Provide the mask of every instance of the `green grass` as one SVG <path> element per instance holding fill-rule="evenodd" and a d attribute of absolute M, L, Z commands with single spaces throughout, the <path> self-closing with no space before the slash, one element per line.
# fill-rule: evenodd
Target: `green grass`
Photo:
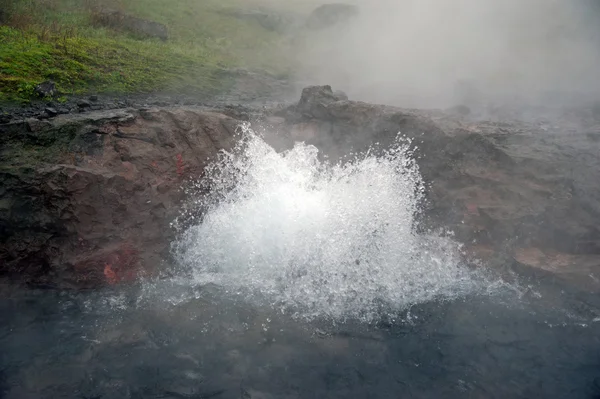
<path fill-rule="evenodd" d="M 95 5 L 99 2 L 89 0 L 0 0 L 0 6 L 11 11 L 8 26 L 0 26 L 0 102 L 22 102 L 32 99 L 34 85 L 52 78 L 63 94 L 106 93 L 183 92 L 214 93 L 227 88 L 228 82 L 219 77 L 219 72 L 226 68 L 242 67 L 281 75 L 287 73 L 288 67 L 285 49 L 285 38 L 263 28 L 257 23 L 236 18 L 224 12 L 229 9 L 252 6 L 247 1 L 231 0 L 144 0 L 114 1 L 107 5 L 139 17 L 148 19 L 168 25 L 170 39 L 165 42 L 155 39 L 140 39 L 124 32 L 93 26 L 93 10 L 86 2 Z"/>

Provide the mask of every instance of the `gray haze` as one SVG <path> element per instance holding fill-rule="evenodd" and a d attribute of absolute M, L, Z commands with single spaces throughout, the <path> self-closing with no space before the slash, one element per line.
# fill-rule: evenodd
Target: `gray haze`
<path fill-rule="evenodd" d="M 351 2 L 361 7 L 361 15 L 344 26 L 305 35 L 296 45 L 298 74 L 307 84 L 331 84 L 334 88 L 343 90 L 354 99 L 412 107 L 441 107 L 473 101 L 473 95 L 495 104 L 544 103 L 586 100 L 600 92 L 599 68 L 600 64 L 600 45 L 595 31 L 599 14 L 589 2 L 561 0 L 365 0 Z"/>

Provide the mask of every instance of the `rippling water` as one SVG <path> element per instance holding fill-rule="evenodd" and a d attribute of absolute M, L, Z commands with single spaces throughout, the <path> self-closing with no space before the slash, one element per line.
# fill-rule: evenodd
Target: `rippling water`
<path fill-rule="evenodd" d="M 453 301 L 422 303 L 404 311 L 396 322 L 381 322 L 371 325 L 355 321 L 333 323 L 323 320 L 298 320 L 269 307 L 254 305 L 222 293 L 215 287 L 195 288 L 164 282 L 154 286 L 152 296 L 142 289 L 72 294 L 43 291 L 14 292 L 0 301 L 3 322 L 0 328 L 0 390 L 6 398 L 316 398 L 386 398 L 405 397 L 428 398 L 594 398 L 600 394 L 600 324 L 584 312 L 575 312 L 577 301 L 554 308 L 539 300 L 514 297 L 467 296 Z"/>
<path fill-rule="evenodd" d="M 287 153 L 278 154 L 247 128 L 239 147 L 221 158 L 190 193 L 193 200 L 180 220 L 181 236 L 173 246 L 178 262 L 174 278 L 91 292 L 57 292 L 0 287 L 0 315 L 0 396 L 8 398 L 425 398 L 600 398 L 600 323 L 598 298 L 550 280 L 519 279 L 508 285 L 460 262 L 460 247 L 448 235 L 415 233 L 423 185 L 418 170 L 402 140 L 384 156 L 361 155 L 336 166 L 318 160 L 315 148 L 300 144 Z"/>

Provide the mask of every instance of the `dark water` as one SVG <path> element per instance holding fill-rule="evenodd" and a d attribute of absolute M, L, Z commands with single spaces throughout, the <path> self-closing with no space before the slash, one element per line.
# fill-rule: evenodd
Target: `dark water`
<path fill-rule="evenodd" d="M 595 321 L 595 309 L 588 298 L 570 294 L 559 288 L 537 295 L 509 293 L 491 297 L 473 297 L 441 303 L 430 303 L 414 307 L 396 320 L 370 325 L 350 322 L 303 321 L 275 312 L 267 306 L 249 306 L 209 288 L 175 288 L 166 284 L 153 288 L 153 294 L 143 294 L 139 287 L 121 291 L 74 293 L 4 289 L 0 306 L 3 322 L 0 328 L 0 391 L 5 398 L 387 398 L 600 398 L 600 321 Z M 176 297 L 196 297 L 177 302 Z"/>

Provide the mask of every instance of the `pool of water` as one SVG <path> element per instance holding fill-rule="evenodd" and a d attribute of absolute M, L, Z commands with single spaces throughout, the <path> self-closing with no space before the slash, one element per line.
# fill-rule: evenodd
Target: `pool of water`
<path fill-rule="evenodd" d="M 483 264 L 476 267 L 463 263 L 460 246 L 447 234 L 417 232 L 419 207 L 425 187 L 407 146 L 402 142 L 379 156 L 364 154 L 337 166 L 320 161 L 315 147 L 299 144 L 286 153 L 278 153 L 246 126 L 246 135 L 237 149 L 209 168 L 198 195 L 190 191 L 191 204 L 174 224 L 181 232 L 173 245 L 174 263 L 168 279 L 82 292 L 20 289 L 13 286 L 0 287 L 0 396 L 4 398 L 236 398 L 248 399 L 293 398 L 600 398 L 600 296 L 586 293 L 535 273 L 517 275 L 508 283 Z"/>
<path fill-rule="evenodd" d="M 386 317 L 370 323 L 348 320 L 342 322 L 316 318 L 308 321 L 267 306 L 252 305 L 214 286 L 180 286 L 172 282 L 163 282 L 147 287 L 132 287 L 101 292 L 65 292 L 4 288 L 0 306 L 3 322 L 0 328 L 0 393 L 3 398 L 390 398 L 600 398 L 600 323 L 589 300 L 555 287 L 545 291 L 535 288 L 524 293 L 511 292 L 490 296 L 475 295 L 453 300 L 422 303 L 399 313 L 395 318 Z"/>

